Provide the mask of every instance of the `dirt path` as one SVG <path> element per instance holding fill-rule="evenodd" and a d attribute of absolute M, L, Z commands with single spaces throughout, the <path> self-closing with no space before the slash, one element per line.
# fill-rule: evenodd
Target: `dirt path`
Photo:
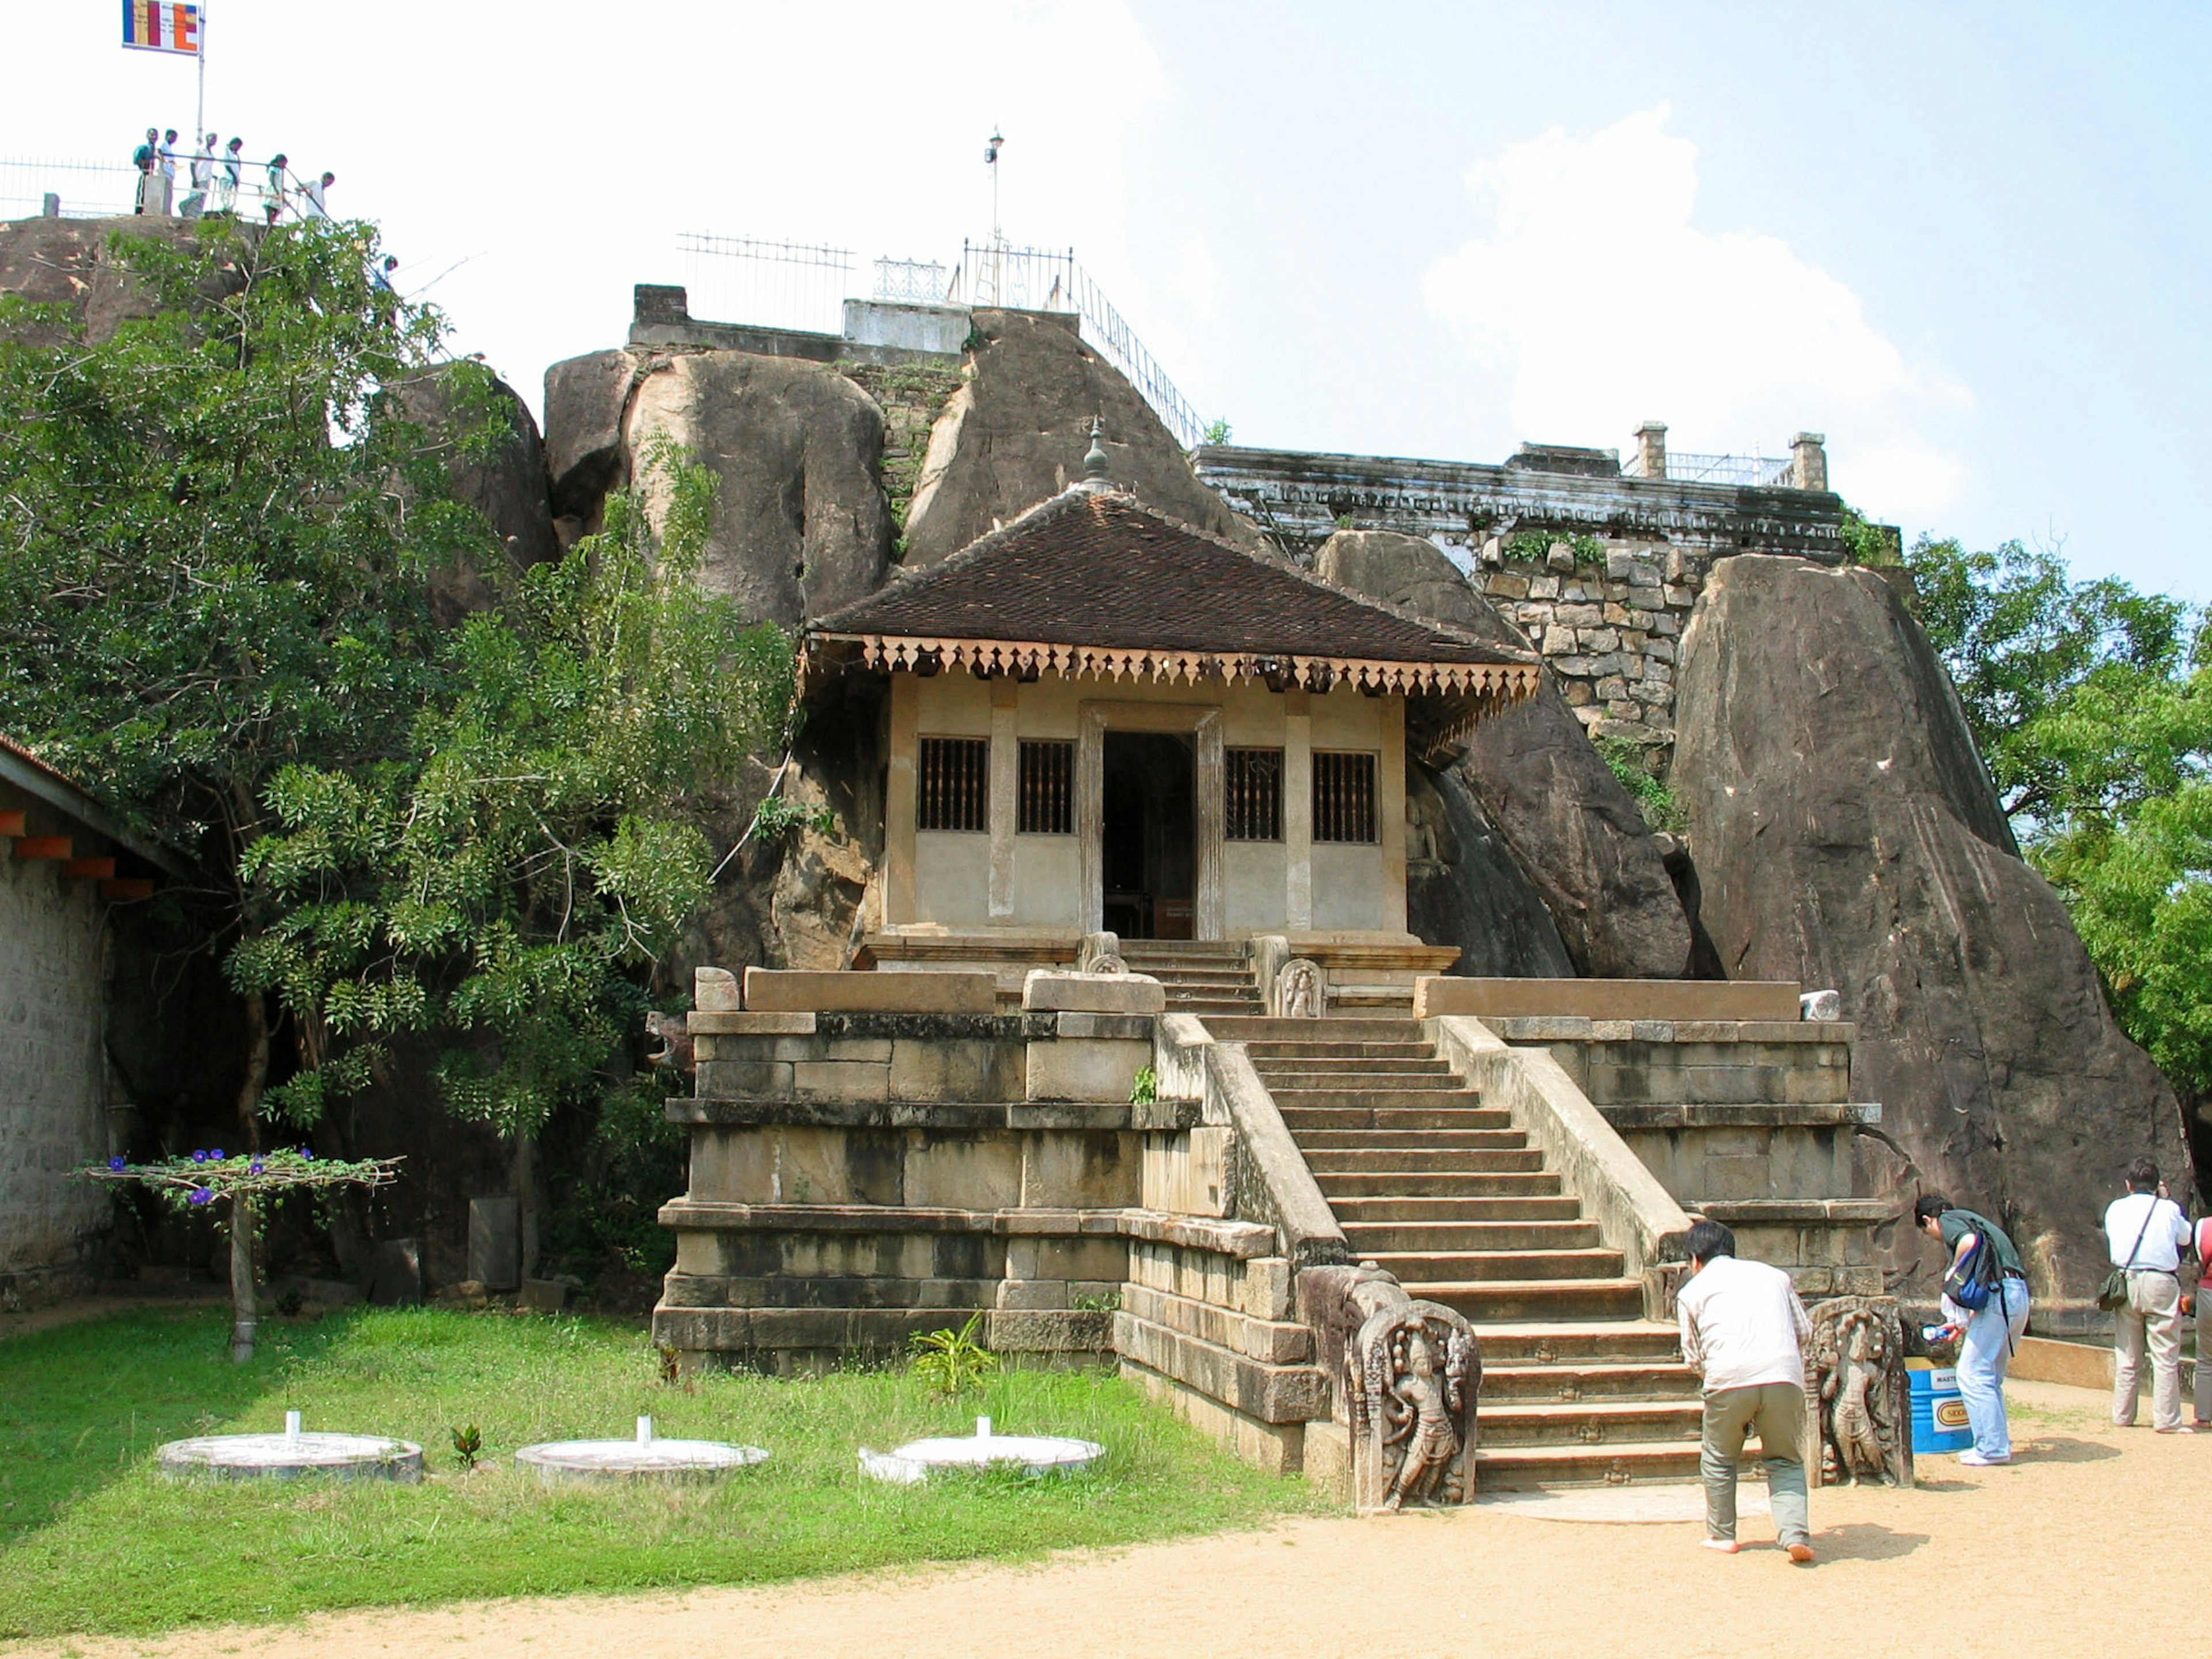
<path fill-rule="evenodd" d="M 733 1591 L 501 1602 L 422 1612 L 337 1615 L 271 1630 L 222 1629 L 131 1643 L 75 1641 L 15 1649 L 21 1653 L 311 1659 L 454 1651 L 526 1659 L 605 1659 L 611 1655 L 693 1653 L 971 1659 L 977 1656 L 1372 1656 L 1377 1653 L 1635 1655 L 1638 1658 L 1935 1651 L 1951 1656 L 2078 1656 L 2110 1650 L 2116 1609 L 2142 1604 L 2148 1584 L 2187 1583 L 2190 1520 L 2212 1506 L 2212 1439 L 2112 1430 L 2100 1395 L 2050 1385 L 2014 1385 L 2015 1467 L 1976 1471 L 1926 1459 L 1918 1491 L 1841 1489 L 1814 1494 L 1818 1566 L 1793 1568 L 1772 1546 L 1765 1521 L 1746 1522 L 1747 1550 L 1732 1559 L 1695 1548 L 1696 1524 L 1598 1525 L 1482 1510 L 1378 1521 L 1297 1521 L 1267 1532 L 1060 1557 L 1029 1567 L 954 1567 Z"/>

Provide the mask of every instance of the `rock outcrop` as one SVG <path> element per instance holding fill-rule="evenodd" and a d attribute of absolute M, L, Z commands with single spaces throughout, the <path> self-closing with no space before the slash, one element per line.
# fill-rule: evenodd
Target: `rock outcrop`
<path fill-rule="evenodd" d="M 888 574 L 891 527 L 878 475 L 884 432 L 882 411 L 864 391 L 831 368 L 803 361 L 718 349 L 672 353 L 617 350 L 556 363 L 547 374 L 547 448 L 554 511 L 592 529 L 608 489 L 643 482 L 650 510 L 659 493 L 640 471 L 656 441 L 670 441 L 714 471 L 720 486 L 700 576 L 704 587 L 734 599 L 748 616 L 793 625 L 874 592 Z"/>
<path fill-rule="evenodd" d="M 1437 773 L 1410 761 L 1407 769 L 1407 927 L 1426 943 L 1459 945 L 1462 954 L 1451 972 L 1478 977 L 1574 977 L 1577 970 L 1543 899 L 1491 825 L 1462 773 L 1455 768 Z"/>
<path fill-rule="evenodd" d="M 457 408 L 465 397 L 451 368 L 415 375 L 393 388 L 407 418 L 422 427 L 430 441 L 444 448 L 447 473 L 458 498 L 482 512 L 505 556 L 504 569 L 458 566 L 433 578 L 433 604 L 441 624 L 450 625 L 465 612 L 486 608 L 494 601 L 499 580 L 561 556 L 548 497 L 545 458 L 536 422 L 520 397 L 503 381 L 492 378 L 487 392 L 507 434 L 489 453 L 479 457 L 461 453 L 455 431 Z M 465 419 L 481 419 L 472 398 Z"/>
<path fill-rule="evenodd" d="M 1548 671 L 1535 698 L 1479 724 L 1464 757 L 1449 775 L 1461 779 L 1480 815 L 1543 904 L 1575 972 L 1590 977 L 1676 977 L 1684 975 L 1691 955 L 1691 930 L 1663 860 L 1636 803 L 1596 752 Z M 1344 531 L 1329 537 L 1316 554 L 1316 573 L 1340 586 L 1498 643 L 1527 648 L 1528 641 L 1470 586 L 1450 560 L 1429 542 L 1395 532 Z M 1482 960 L 1525 960 L 1532 965 L 1504 972 L 1557 973 L 1534 965 L 1548 955 L 1540 938 L 1516 922 L 1508 933 L 1521 941 L 1502 954 L 1480 931 L 1480 909 L 1464 895 L 1452 908 L 1468 937 L 1437 938 L 1435 942 L 1460 944 L 1467 953 L 1459 971 L 1473 973 Z M 1493 869 L 1480 880 L 1494 894 L 1499 877 Z"/>
<path fill-rule="evenodd" d="M 1258 534 L 1194 476 L 1182 446 L 1127 380 L 1082 341 L 1073 314 L 981 309 L 975 311 L 966 384 L 951 398 L 935 423 L 906 523 L 906 566 L 933 564 L 1080 479 L 1092 417 L 1102 417 L 1111 481 L 1133 491 L 1145 504 L 1206 532 L 1256 548 Z"/>
<path fill-rule="evenodd" d="M 1717 564 L 1684 641 L 1673 784 L 1689 817 L 1705 924 L 1730 977 L 1789 979 L 1841 992 L 1844 1017 L 1857 1023 L 1853 1094 L 1882 1103 L 1881 1193 L 1906 1206 L 1918 1190 L 1936 1190 L 1997 1216 L 2023 1249 L 2039 1298 L 2089 1297 L 2106 1269 L 2099 1219 L 2128 1160 L 2147 1152 L 2179 1178 L 2189 1168 L 2180 1108 L 2162 1076 L 2118 1028 L 2057 894 L 2021 859 L 1948 680 L 1923 635 L 1890 586 L 1866 569 L 1836 570 L 1792 557 L 1743 555 Z M 1901 1226 L 1890 1236 L 1888 1267 L 1900 1284 L 1929 1294 L 1940 1264 L 1923 1237 Z"/>
<path fill-rule="evenodd" d="M 175 242 L 188 240 L 191 228 L 184 220 L 126 217 L 102 219 L 29 218 L 0 222 L 0 295 L 15 295 L 33 304 L 68 306 L 73 313 L 72 324 L 61 332 L 99 343 L 110 337 L 125 320 L 151 316 L 155 308 L 142 286 L 115 262 L 109 243 L 115 233 Z"/>

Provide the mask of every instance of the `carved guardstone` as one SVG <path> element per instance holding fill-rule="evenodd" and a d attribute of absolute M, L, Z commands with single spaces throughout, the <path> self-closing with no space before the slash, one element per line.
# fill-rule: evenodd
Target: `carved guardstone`
<path fill-rule="evenodd" d="M 1914 1484 L 1908 1389 L 1900 1310 L 1895 1298 L 1847 1296 L 1823 1299 L 1808 1310 L 1814 1334 L 1806 1352 L 1808 1384 L 1818 1449 L 1808 1448 L 1807 1463 L 1815 1485 L 1875 1482 L 1909 1488 Z"/>
<path fill-rule="evenodd" d="M 1468 1321 L 1450 1309 L 1427 1301 L 1408 1300 L 1378 1309 L 1362 1323 L 1346 1354 L 1346 1386 L 1352 1449 L 1355 1503 L 1362 1513 L 1413 1506 L 1451 1506 L 1470 1502 L 1474 1495 L 1475 1412 L 1482 1373 L 1477 1338 Z"/>
<path fill-rule="evenodd" d="M 1308 958 L 1295 958 L 1285 963 L 1275 976 L 1273 988 L 1273 1008 L 1270 1011 L 1276 1018 L 1320 1018 L 1326 1015 L 1327 988 L 1325 977 L 1318 963 Z"/>

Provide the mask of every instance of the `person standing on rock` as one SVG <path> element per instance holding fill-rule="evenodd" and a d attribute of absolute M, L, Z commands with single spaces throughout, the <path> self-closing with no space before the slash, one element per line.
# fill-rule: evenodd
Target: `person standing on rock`
<path fill-rule="evenodd" d="M 2112 1266 L 2125 1272 L 2127 1300 L 2115 1312 L 2115 1384 L 2112 1419 L 2116 1426 L 2133 1427 L 2136 1420 L 2140 1375 L 2147 1344 L 2152 1369 L 2154 1428 L 2160 1433 L 2193 1433 L 2181 1421 L 2179 1364 L 2181 1323 L 2179 1270 L 2181 1252 L 2190 1245 L 2190 1228 L 2180 1206 L 2166 1195 L 2155 1163 L 2147 1156 L 2136 1158 L 2127 1171 L 2128 1193 L 2108 1206 L 2103 1224 Z M 2203 1358 L 2201 1348 L 2197 1391 L 2202 1417 Z"/>
<path fill-rule="evenodd" d="M 1957 1306 L 1964 1327 L 1956 1374 L 1975 1443 L 1958 1457 L 1968 1468 L 2006 1465 L 2013 1461 L 2003 1389 L 2012 1351 L 2027 1324 L 2032 1300 L 2021 1260 L 2008 1234 L 1983 1214 L 1955 1206 L 1942 1194 L 1926 1194 L 1915 1201 L 1915 1225 L 1946 1248 L 1946 1295 L 1954 1275 L 1972 1270 L 1984 1248 L 1996 1257 L 1997 1284 L 1985 1306 L 1975 1310 Z"/>
<path fill-rule="evenodd" d="M 161 211 L 159 177 L 156 166 L 160 136 L 158 128 L 149 128 L 144 141 L 134 152 L 133 163 L 139 174 L 133 215 L 141 216 L 156 215 Z"/>
<path fill-rule="evenodd" d="M 162 211 L 165 216 L 173 214 L 176 208 L 176 185 L 179 161 L 176 147 L 179 135 L 176 130 L 166 130 L 158 149 L 158 164 L 162 183 Z"/>
<path fill-rule="evenodd" d="M 275 226 L 287 200 L 286 172 L 289 158 L 280 151 L 271 158 L 266 167 L 266 183 L 263 205 L 268 224 Z"/>
<path fill-rule="evenodd" d="M 1802 1456 L 1806 1411 L 1802 1349 L 1811 1334 L 1810 1322 L 1788 1273 L 1771 1265 L 1737 1260 L 1733 1231 L 1707 1218 L 1694 1223 L 1686 1241 L 1692 1273 L 1677 1297 L 1683 1356 L 1704 1377 L 1700 1462 L 1706 1494 L 1706 1548 L 1736 1553 L 1736 1492 L 1739 1462 L 1750 1432 L 1759 1437 L 1778 1537 L 1793 1563 L 1809 1564 L 1814 1558 L 1810 1542 L 1807 1475 Z"/>
<path fill-rule="evenodd" d="M 243 139 L 234 136 L 228 143 L 217 171 L 216 207 L 218 212 L 234 213 L 243 174 Z"/>

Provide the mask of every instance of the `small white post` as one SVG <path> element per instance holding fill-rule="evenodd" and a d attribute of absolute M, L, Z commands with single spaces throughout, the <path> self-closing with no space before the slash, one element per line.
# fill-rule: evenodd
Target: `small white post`
<path fill-rule="evenodd" d="M 651 1415 L 641 1415 L 636 1419 L 635 1428 L 636 1444 L 644 1445 L 651 1443 L 655 1437 Z"/>
<path fill-rule="evenodd" d="M 285 1413 L 285 1438 L 290 1442 L 297 1442 L 301 1437 L 302 1430 L 302 1413 L 295 1409 Z"/>
<path fill-rule="evenodd" d="M 992 1432 L 992 1419 L 987 1416 L 979 1416 L 976 1419 L 975 1437 L 981 1440 L 990 1438 Z"/>

